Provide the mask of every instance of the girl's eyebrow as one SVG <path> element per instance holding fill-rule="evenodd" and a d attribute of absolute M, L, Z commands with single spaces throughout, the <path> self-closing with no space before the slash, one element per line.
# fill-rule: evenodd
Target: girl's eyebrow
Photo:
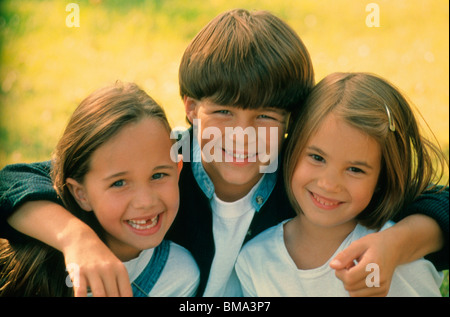
<path fill-rule="evenodd" d="M 122 172 L 115 173 L 111 175 L 104 178 L 103 181 L 107 181 L 111 179 L 125 175 L 129 172 L 126 171 L 122 171 Z"/>
<path fill-rule="evenodd" d="M 349 161 L 348 164 L 352 165 L 361 166 L 365 167 L 369 169 L 373 169 L 373 167 L 366 162 L 364 161 Z"/>
<path fill-rule="evenodd" d="M 351 165 L 362 166 L 363 166 L 369 169 L 373 169 L 373 167 L 366 162 L 365 161 L 361 161 L 355 160 L 357 161 L 348 161 L 347 163 Z M 307 149 L 314 151 L 318 153 L 322 156 L 326 156 L 326 153 L 319 148 L 315 146 L 308 146 Z"/>
<path fill-rule="evenodd" d="M 313 146 L 308 146 L 307 149 L 318 152 L 320 154 L 323 156 L 326 156 L 326 153 L 319 148 L 315 146 L 311 145 Z"/>
<path fill-rule="evenodd" d="M 104 178 L 104 179 L 102 180 L 107 181 L 114 178 L 126 175 L 129 172 L 125 171 L 120 172 L 116 173 L 115 173 Z M 175 169 L 175 166 L 173 165 L 159 165 L 161 166 L 157 166 L 152 170 L 170 169 Z"/>

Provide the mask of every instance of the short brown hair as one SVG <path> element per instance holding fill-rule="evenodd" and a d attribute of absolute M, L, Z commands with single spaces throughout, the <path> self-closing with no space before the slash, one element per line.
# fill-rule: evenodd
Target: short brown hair
<path fill-rule="evenodd" d="M 396 87 L 387 81 L 375 75 L 364 73 L 335 73 L 326 77 L 316 85 L 307 99 L 287 142 L 284 169 L 285 183 L 290 201 L 297 212 L 301 212 L 291 189 L 292 175 L 295 169 L 299 158 L 309 139 L 319 127 L 326 115 L 332 112 L 354 127 L 374 138 L 380 145 L 382 153 L 382 167 L 377 185 L 378 189 L 366 209 L 359 214 L 357 218 L 366 227 L 379 229 L 387 220 L 391 220 L 396 212 L 415 199 L 434 182 L 440 181 L 443 177 L 445 169 L 448 165 L 447 159 L 437 146 L 422 136 L 414 114 L 407 100 Z M 389 128 L 389 118 L 395 127 L 395 132 Z"/>
<path fill-rule="evenodd" d="M 248 108 L 271 107 L 278 108 L 291 112 L 300 106 L 307 94 L 314 84 L 314 72 L 308 51 L 294 30 L 279 18 L 266 11 L 257 11 L 251 12 L 241 9 L 236 9 L 220 14 L 210 22 L 196 35 L 187 48 L 182 58 L 179 71 L 180 93 L 182 97 L 186 96 L 199 100 L 206 98 L 217 104 Z"/>

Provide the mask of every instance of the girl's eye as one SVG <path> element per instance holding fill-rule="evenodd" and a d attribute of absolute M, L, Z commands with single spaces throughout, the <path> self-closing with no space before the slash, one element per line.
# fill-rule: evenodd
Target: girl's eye
<path fill-rule="evenodd" d="M 119 181 L 115 181 L 111 186 L 112 187 L 123 187 L 125 185 L 125 181 L 123 180 L 117 180 Z"/>
<path fill-rule="evenodd" d="M 365 173 L 362 169 L 354 167 L 350 167 L 348 170 L 353 173 L 357 173 L 357 174 L 361 173 L 363 174 Z"/>
<path fill-rule="evenodd" d="M 310 154 L 309 156 L 315 161 L 319 162 L 323 162 L 325 161 L 324 158 L 319 155 L 315 154 Z"/>

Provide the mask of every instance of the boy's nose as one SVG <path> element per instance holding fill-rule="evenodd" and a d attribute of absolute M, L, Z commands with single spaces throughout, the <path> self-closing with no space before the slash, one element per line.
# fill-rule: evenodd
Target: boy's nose
<path fill-rule="evenodd" d="M 243 127 L 239 126 L 235 126 L 235 127 L 226 128 L 225 131 L 226 136 L 225 141 L 229 141 L 233 142 L 236 146 L 242 146 L 244 147 L 249 144 L 256 144 L 257 138 L 257 131 L 255 127 L 251 126 Z"/>

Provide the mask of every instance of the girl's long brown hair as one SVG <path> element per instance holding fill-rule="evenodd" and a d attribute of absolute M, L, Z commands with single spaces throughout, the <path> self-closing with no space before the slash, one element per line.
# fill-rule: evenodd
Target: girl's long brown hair
<path fill-rule="evenodd" d="M 99 89 L 83 100 L 74 112 L 57 146 L 53 156 L 51 175 L 57 192 L 67 209 L 94 229 L 97 234 L 102 238 L 102 228 L 92 212 L 85 212 L 77 204 L 66 185 L 66 179 L 70 177 L 82 183 L 85 175 L 89 170 L 91 157 L 95 150 L 119 132 L 124 126 L 138 122 L 144 118 L 155 118 L 164 124 L 170 134 L 170 127 L 163 109 L 149 96 L 135 84 L 118 82 L 114 85 Z M 65 271 L 64 259 L 62 253 L 32 238 L 27 242 L 10 243 L 5 240 L 0 240 L 0 296 L 73 296 L 73 290 L 66 285 L 66 279 L 68 275 Z"/>

